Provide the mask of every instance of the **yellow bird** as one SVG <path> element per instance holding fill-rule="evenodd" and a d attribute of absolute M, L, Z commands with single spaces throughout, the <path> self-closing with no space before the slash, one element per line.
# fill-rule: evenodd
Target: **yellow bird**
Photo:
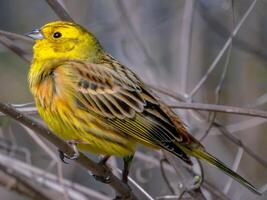
<path fill-rule="evenodd" d="M 80 150 L 106 155 L 114 155 L 129 158 L 133 155 L 137 144 L 141 144 L 153 148 L 167 150 L 187 163 L 191 165 L 190 155 L 203 160 L 220 169 L 255 193 L 261 194 L 254 186 L 207 152 L 197 139 L 190 135 L 176 114 L 169 109 L 167 105 L 160 101 L 130 69 L 123 65 L 105 51 L 97 39 L 83 27 L 75 23 L 59 21 L 46 24 L 40 29 L 33 30 L 28 36 L 35 40 L 33 58 L 28 77 L 29 86 L 35 100 L 39 113 L 51 130 Z M 128 166 L 125 158 L 126 169 L 124 174 L 127 178 Z"/>

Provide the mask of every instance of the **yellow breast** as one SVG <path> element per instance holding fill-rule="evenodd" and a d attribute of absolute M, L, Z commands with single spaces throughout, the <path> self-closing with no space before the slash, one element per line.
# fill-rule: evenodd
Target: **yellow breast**
<path fill-rule="evenodd" d="M 75 84 L 65 76 L 62 68 L 57 68 L 47 77 L 46 77 L 37 84 L 31 84 L 31 90 L 34 96 L 39 113 L 50 129 L 60 136 L 62 139 L 69 140 L 74 140 L 79 141 L 78 148 L 94 153 L 112 155 L 124 156 L 130 154 L 134 151 L 135 141 L 126 136 L 122 133 L 109 126 L 102 120 L 93 115 L 88 111 L 80 109 L 76 102 L 74 97 L 75 93 L 75 87 L 71 84 Z"/>

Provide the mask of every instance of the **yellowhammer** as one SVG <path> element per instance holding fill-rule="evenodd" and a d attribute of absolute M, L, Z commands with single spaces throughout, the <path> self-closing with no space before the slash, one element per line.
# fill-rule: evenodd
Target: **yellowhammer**
<path fill-rule="evenodd" d="M 74 23 L 61 21 L 48 23 L 40 29 L 33 30 L 28 36 L 35 40 L 33 61 L 29 73 L 29 86 L 40 114 L 51 130 L 79 149 L 105 155 L 115 155 L 127 158 L 134 153 L 137 143 L 153 148 L 159 148 L 169 151 L 187 163 L 192 164 L 189 156 L 193 156 L 209 163 L 219 168 L 252 191 L 259 194 L 258 190 L 246 180 L 227 167 L 220 161 L 205 151 L 200 142 L 190 135 L 181 121 L 165 104 L 155 97 L 135 73 L 106 53 L 96 38 L 84 28 Z M 127 168 L 125 172 L 127 177 Z"/>

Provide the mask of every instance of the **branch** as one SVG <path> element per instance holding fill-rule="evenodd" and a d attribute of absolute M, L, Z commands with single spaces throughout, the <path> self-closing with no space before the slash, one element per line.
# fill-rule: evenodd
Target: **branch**
<path fill-rule="evenodd" d="M 114 1 L 115 5 L 117 6 L 118 10 L 122 16 L 121 18 L 130 31 L 129 32 L 133 37 L 140 49 L 143 53 L 144 53 L 145 57 L 149 63 L 149 65 L 153 66 L 153 67 L 157 66 L 157 64 L 152 55 L 150 55 L 150 51 L 147 48 L 145 44 L 146 44 L 142 37 L 140 37 L 138 32 L 135 27 L 131 19 L 131 16 L 129 16 L 129 11 L 127 11 L 125 4 L 126 1 Z"/>
<path fill-rule="evenodd" d="M 52 143 L 62 151 L 71 156 L 74 154 L 73 149 L 66 143 L 54 134 L 47 128 L 45 127 L 39 122 L 19 112 L 11 106 L 0 102 L 0 111 L 31 129 Z M 107 178 L 111 181 L 108 184 L 120 195 L 125 198 L 126 197 L 134 199 L 138 199 L 131 191 L 126 184 L 123 183 L 120 179 L 113 175 L 109 168 L 105 166 L 99 165 L 91 160 L 82 153 L 80 151 L 80 155 L 77 159 L 76 162 L 83 166 L 85 168 L 90 171 L 94 174 L 101 177 Z"/>
<path fill-rule="evenodd" d="M 0 185 L 9 189 L 9 190 L 16 191 L 16 192 L 24 195 L 31 198 L 32 199 L 46 200 L 61 199 L 59 195 L 56 196 L 49 191 L 43 187 L 38 185 L 34 184 L 30 181 L 21 175 L 15 172 L 14 172 L 7 167 L 6 167 L 1 164 L 0 167 Z"/>
<path fill-rule="evenodd" d="M 190 99 L 194 96 L 206 81 L 211 73 L 215 68 L 220 60 L 221 59 L 228 48 L 232 43 L 233 38 L 235 37 L 237 33 L 248 17 L 255 6 L 255 5 L 257 2 L 257 0 L 254 0 L 249 7 L 231 34 L 217 56 L 209 67 L 205 74 L 196 85 L 192 90 L 189 95 Z"/>
<path fill-rule="evenodd" d="M 213 125 L 218 128 L 223 135 L 228 139 L 237 145 L 243 148 L 245 152 L 246 152 L 252 157 L 260 163 L 266 168 L 267 168 L 267 161 L 264 159 L 250 148 L 250 146 L 249 146 L 244 143 L 238 138 L 229 132 L 223 125 L 218 122 L 214 122 Z"/>
<path fill-rule="evenodd" d="M 33 40 L 28 37 L 18 34 L 6 31 L 0 30 L 0 34 L 1 38 L 3 36 L 13 41 L 13 40 L 17 40 L 22 41 L 26 43 L 32 44 L 34 43 Z"/>
<path fill-rule="evenodd" d="M 59 0 L 46 0 L 46 1 L 50 7 L 51 7 L 61 20 L 68 21 L 74 21 L 68 13 L 66 9 L 66 8 L 63 7 L 62 2 L 61 4 Z"/>
<path fill-rule="evenodd" d="M 231 35 L 231 31 L 226 27 L 218 20 L 217 20 L 215 16 L 213 16 L 205 6 L 202 1 L 196 1 L 197 3 L 196 5 L 200 11 L 201 12 L 198 12 L 203 19 L 207 24 L 208 27 L 216 34 L 224 39 L 226 39 Z M 267 55 L 265 50 L 263 48 L 262 50 L 258 48 L 258 47 L 239 37 L 235 37 L 234 42 L 233 40 L 233 45 L 242 51 L 244 51 L 252 54 L 256 56 L 266 62 L 267 62 Z"/>
<path fill-rule="evenodd" d="M 195 103 L 183 102 L 178 102 L 178 105 L 171 105 L 168 107 L 175 109 L 190 109 L 195 110 L 212 111 L 224 113 L 228 113 L 242 115 L 251 116 L 256 117 L 267 118 L 267 111 L 263 111 L 259 110 L 246 108 L 240 107 L 229 106 L 212 104 Z"/>
<path fill-rule="evenodd" d="M 16 45 L 16 43 L 4 37 L 0 34 L 0 43 L 1 43 L 6 47 L 12 51 L 17 55 L 23 59 L 24 61 L 29 62 L 30 62 L 31 59 L 28 53 Z"/>
<path fill-rule="evenodd" d="M 24 179 L 29 179 L 27 180 L 35 181 L 35 183 L 59 193 L 62 197 L 64 194 L 68 194 L 68 196 L 72 199 L 77 199 L 81 200 L 82 199 L 87 199 L 85 198 L 80 198 L 83 197 L 90 197 L 94 199 L 105 200 L 107 200 L 111 198 L 101 193 L 89 188 L 68 180 L 67 179 L 63 179 L 61 184 L 59 184 L 59 177 L 44 170 L 25 163 L 21 161 L 11 157 L 8 155 L 0 154 L 0 165 L 2 165 L 9 169 L 9 171 L 15 172 L 15 173 L 23 175 Z"/>

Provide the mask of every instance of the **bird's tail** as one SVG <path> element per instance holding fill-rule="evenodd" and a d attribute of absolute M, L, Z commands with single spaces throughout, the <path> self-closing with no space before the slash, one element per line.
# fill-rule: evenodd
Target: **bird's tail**
<path fill-rule="evenodd" d="M 220 169 L 225 173 L 234 179 L 238 182 L 246 187 L 253 192 L 259 195 L 263 194 L 250 183 L 242 177 L 235 172 L 233 171 L 229 168 L 223 163 L 219 160 L 204 150 L 204 149 L 198 148 L 191 150 L 182 148 L 184 149 L 185 151 L 198 159 L 206 161 L 210 164 Z"/>

